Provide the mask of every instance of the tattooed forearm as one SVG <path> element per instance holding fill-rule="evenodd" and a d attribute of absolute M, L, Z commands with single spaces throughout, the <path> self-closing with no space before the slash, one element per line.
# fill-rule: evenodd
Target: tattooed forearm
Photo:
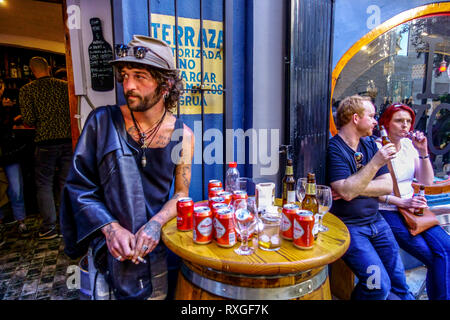
<path fill-rule="evenodd" d="M 179 175 L 181 175 L 183 184 L 186 188 L 189 188 L 190 183 L 191 167 L 190 165 L 185 165 L 181 164 L 176 167 L 176 172 L 174 173 L 178 176 Z"/>
<path fill-rule="evenodd" d="M 152 220 L 146 224 L 144 228 L 144 232 L 150 237 L 156 240 L 159 240 L 160 237 L 161 225 L 159 222 Z"/>

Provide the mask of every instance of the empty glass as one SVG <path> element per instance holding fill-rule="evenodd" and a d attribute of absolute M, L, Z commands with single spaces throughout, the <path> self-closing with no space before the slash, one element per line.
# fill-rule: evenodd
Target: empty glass
<path fill-rule="evenodd" d="M 247 200 L 241 199 L 235 201 L 233 205 L 234 212 L 233 215 L 234 223 L 236 232 L 239 234 L 242 241 L 240 247 L 234 250 L 237 254 L 242 255 L 249 255 L 254 252 L 254 248 L 248 246 L 248 241 L 249 235 L 253 233 L 258 222 L 257 212 L 255 200 L 249 199 Z"/>
<path fill-rule="evenodd" d="M 307 178 L 299 178 L 297 181 L 296 188 L 296 192 L 297 198 L 301 206 L 301 204 L 305 196 L 306 190 L 306 188 Z"/>
<path fill-rule="evenodd" d="M 324 215 L 328 212 L 331 207 L 332 203 L 332 195 L 331 188 L 327 186 L 321 185 L 317 185 L 316 188 L 316 195 L 319 205 L 319 214 L 318 212 L 319 222 L 318 231 L 321 232 L 325 232 L 329 230 L 326 226 L 324 226 L 322 222 Z"/>

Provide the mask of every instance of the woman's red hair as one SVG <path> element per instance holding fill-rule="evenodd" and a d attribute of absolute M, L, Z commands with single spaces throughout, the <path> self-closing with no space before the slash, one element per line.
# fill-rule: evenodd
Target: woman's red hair
<path fill-rule="evenodd" d="M 413 110 L 408 106 L 404 104 L 393 104 L 386 108 L 386 109 L 382 114 L 379 120 L 379 126 L 383 125 L 386 129 L 387 130 L 389 130 L 388 126 L 392 118 L 395 113 L 402 110 L 410 113 L 412 120 L 411 124 L 410 131 L 412 131 L 414 126 L 415 120 L 415 114 Z"/>

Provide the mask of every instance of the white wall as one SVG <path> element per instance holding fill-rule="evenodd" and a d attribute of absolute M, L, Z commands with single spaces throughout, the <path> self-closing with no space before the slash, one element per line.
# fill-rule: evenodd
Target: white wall
<path fill-rule="evenodd" d="M 89 62 L 88 48 L 93 39 L 91 28 L 89 20 L 93 17 L 98 17 L 102 22 L 103 35 L 105 40 L 113 47 L 112 13 L 111 12 L 110 0 L 67 0 L 67 5 L 69 17 L 75 14 L 70 8 L 71 5 L 78 6 L 81 20 L 80 29 L 70 29 L 72 55 L 76 94 L 85 94 L 95 107 L 116 103 L 115 89 L 105 92 L 93 91 L 91 87 L 90 69 Z M 81 120 L 81 127 L 86 119 L 92 109 L 89 105 L 84 97 L 82 97 L 80 110 Z"/>
<path fill-rule="evenodd" d="M 254 28 L 253 51 L 253 127 L 256 129 L 279 129 L 279 137 L 278 141 L 271 141 L 271 145 L 276 144 L 276 149 L 278 152 L 278 146 L 282 140 L 284 133 L 283 127 L 284 111 L 284 98 L 285 94 L 284 77 L 285 18 L 285 10 L 287 5 L 285 1 L 261 0 L 254 0 Z M 261 169 L 269 166 L 263 166 L 259 161 L 257 165 L 253 165 L 253 176 L 254 180 L 263 179 L 277 183 L 277 175 L 262 175 Z M 270 154 L 270 145 L 268 148 Z"/>

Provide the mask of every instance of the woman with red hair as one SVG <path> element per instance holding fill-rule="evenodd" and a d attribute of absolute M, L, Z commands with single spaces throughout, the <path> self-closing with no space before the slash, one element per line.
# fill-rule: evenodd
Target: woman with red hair
<path fill-rule="evenodd" d="M 379 120 L 379 124 L 384 126 L 391 141 L 395 146 L 397 150 L 396 158 L 391 161 L 397 179 L 401 197 L 397 197 L 393 194 L 379 197 L 380 204 L 379 208 L 380 212 L 390 226 L 400 247 L 426 265 L 428 270 L 426 281 L 427 294 L 430 300 L 450 300 L 450 237 L 441 226 L 435 226 L 414 237 L 410 234 L 397 207 L 417 209 L 427 207 L 426 197 L 420 196 L 414 196 L 414 190 L 411 184 L 415 177 L 420 184 L 429 185 L 433 183 L 434 171 L 429 156 L 426 136 L 420 131 L 412 132 L 415 119 L 414 111 L 405 104 L 392 104 L 385 110 Z M 376 142 L 381 148 L 381 139 Z"/>

